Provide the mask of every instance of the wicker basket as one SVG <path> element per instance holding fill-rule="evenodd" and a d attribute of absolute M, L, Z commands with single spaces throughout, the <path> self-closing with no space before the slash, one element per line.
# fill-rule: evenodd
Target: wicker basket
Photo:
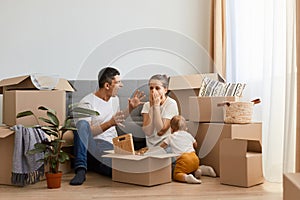
<path fill-rule="evenodd" d="M 251 123 L 252 119 L 253 112 L 253 108 L 254 104 L 260 103 L 260 99 L 256 99 L 250 102 L 225 102 L 222 104 L 224 107 L 224 122 L 227 123 L 233 123 L 242 124 Z"/>

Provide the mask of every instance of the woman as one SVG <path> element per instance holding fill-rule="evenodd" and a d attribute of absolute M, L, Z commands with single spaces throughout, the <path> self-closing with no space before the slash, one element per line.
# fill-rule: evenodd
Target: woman
<path fill-rule="evenodd" d="M 150 147 L 159 146 L 164 139 L 171 133 L 170 128 L 170 121 L 173 116 L 178 115 L 178 109 L 177 104 L 175 100 L 167 96 L 168 88 L 168 79 L 166 75 L 157 74 L 151 77 L 148 84 L 150 89 L 149 96 L 149 102 L 145 103 L 141 112 L 143 116 L 143 130 L 145 133 L 147 146 Z"/>

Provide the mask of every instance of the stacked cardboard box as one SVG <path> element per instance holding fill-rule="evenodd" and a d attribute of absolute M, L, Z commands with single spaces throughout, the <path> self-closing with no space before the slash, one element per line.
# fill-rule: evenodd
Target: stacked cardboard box
<path fill-rule="evenodd" d="M 227 101 L 239 101 L 239 98 L 231 96 L 225 97 L 202 97 L 198 96 L 203 77 L 207 76 L 214 80 L 218 80 L 222 82 L 223 80 L 218 74 L 214 73 L 204 74 L 180 76 L 170 78 L 170 84 L 171 96 L 175 98 L 180 108 L 180 112 L 188 121 L 189 132 L 195 137 L 198 144 L 197 153 L 200 159 L 200 164 L 212 166 L 215 169 L 217 176 L 220 176 L 221 183 L 232 185 L 247 187 L 258 184 L 263 182 L 261 158 L 261 141 L 262 123 L 238 124 L 225 124 L 224 121 L 223 107 L 219 107 L 218 104 Z M 227 168 L 237 162 L 241 175 L 237 176 Z M 226 138 L 231 141 L 224 142 L 222 146 L 221 143 Z M 236 179 L 231 179 L 227 177 L 239 177 Z M 240 142 L 243 144 L 235 145 L 236 142 Z M 236 146 L 236 149 L 232 150 L 232 146 Z M 184 84 L 180 87 L 181 83 L 186 83 Z M 237 152 L 239 154 L 233 154 Z"/>
<path fill-rule="evenodd" d="M 66 91 L 75 91 L 66 79 L 59 79 L 59 80 L 54 90 L 38 90 L 32 81 L 31 77 L 28 75 L 16 77 L 0 80 L 0 94 L 3 94 L 3 123 L 8 126 L 0 128 L 0 154 L 2 159 L 0 165 L 0 184 L 6 184 L 10 185 L 11 183 L 10 179 L 12 167 L 12 160 L 14 145 L 14 132 L 9 129 L 9 126 L 13 126 L 17 124 L 21 124 L 26 126 L 30 126 L 38 124 L 42 124 L 42 120 L 38 122 L 36 118 L 32 116 L 21 118 L 15 118 L 18 113 L 26 110 L 30 110 L 38 116 L 42 116 L 46 114 L 38 110 L 38 106 L 46 106 L 56 111 L 59 120 L 62 123 L 66 115 Z M 65 172 L 70 171 L 70 162 L 65 165 L 63 165 L 61 169 Z"/>
<path fill-rule="evenodd" d="M 300 173 L 284 173 L 283 176 L 283 200 L 298 200 L 300 196 Z"/>
<path fill-rule="evenodd" d="M 239 186 L 244 187 L 248 187 L 256 185 L 261 183 L 264 181 L 262 167 L 262 160 L 261 137 L 260 139 L 261 134 L 257 135 L 253 134 L 253 132 L 249 132 L 250 134 L 246 136 L 242 135 L 245 132 L 239 132 L 242 133 L 231 139 L 227 138 L 223 139 L 220 144 L 220 182 L 224 184 Z M 255 124 L 249 124 L 251 126 Z"/>
<path fill-rule="evenodd" d="M 198 96 L 201 84 L 204 78 L 204 77 L 208 77 L 211 79 L 219 81 L 224 82 L 223 78 L 218 74 L 216 73 L 209 73 L 205 74 L 194 74 L 182 76 L 174 76 L 170 77 L 169 86 L 170 93 L 169 96 L 176 100 L 179 108 L 179 113 L 187 120 L 189 120 L 190 115 L 189 114 L 189 97 L 192 96 Z"/>

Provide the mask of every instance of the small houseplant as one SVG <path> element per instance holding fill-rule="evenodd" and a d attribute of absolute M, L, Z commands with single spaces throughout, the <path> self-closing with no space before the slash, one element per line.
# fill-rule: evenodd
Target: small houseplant
<path fill-rule="evenodd" d="M 59 165 L 64 163 L 70 159 L 69 154 L 62 150 L 62 144 L 66 141 L 62 138 L 66 132 L 69 131 L 77 130 L 73 122 L 74 117 L 88 117 L 94 115 L 99 115 L 99 113 L 95 111 L 89 109 L 78 107 L 79 106 L 69 105 L 71 115 L 67 116 L 64 122 L 61 126 L 55 111 L 51 109 L 44 106 L 37 107 L 38 109 L 46 112 L 47 116 L 46 118 L 42 117 L 38 117 L 31 111 L 27 111 L 21 112 L 17 114 L 17 118 L 33 115 L 36 119 L 38 123 L 38 119 L 46 123 L 46 125 L 41 125 L 35 126 L 36 128 L 40 128 L 47 134 L 49 139 L 35 144 L 33 149 L 26 152 L 29 154 L 44 153 L 44 158 L 37 161 L 44 162 L 44 165 L 49 167 L 45 174 L 46 175 L 47 183 L 48 188 L 58 188 L 60 187 L 62 172 L 59 171 Z M 51 180 L 50 182 L 52 176 L 58 177 L 57 185 L 51 185 Z"/>

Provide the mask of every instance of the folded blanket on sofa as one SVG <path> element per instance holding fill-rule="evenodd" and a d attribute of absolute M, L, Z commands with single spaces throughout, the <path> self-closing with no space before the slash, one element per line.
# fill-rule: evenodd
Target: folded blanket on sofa
<path fill-rule="evenodd" d="M 34 144 L 44 141 L 46 139 L 45 134 L 40 128 L 27 128 L 21 125 L 16 125 L 12 128 L 15 132 L 15 141 L 14 146 L 13 163 L 13 167 L 12 172 L 11 181 L 13 185 L 22 186 L 38 182 L 44 173 L 44 167 L 43 162 L 36 162 L 44 157 L 43 153 L 31 155 L 26 153 L 30 150 L 34 148 Z"/>

